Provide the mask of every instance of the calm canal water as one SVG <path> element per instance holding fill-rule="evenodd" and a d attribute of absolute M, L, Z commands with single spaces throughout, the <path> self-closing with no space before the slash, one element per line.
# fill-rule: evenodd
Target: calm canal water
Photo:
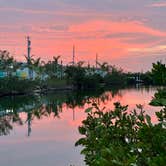
<path fill-rule="evenodd" d="M 148 104 L 157 90 L 156 86 L 147 88 L 142 87 L 140 88 L 132 88 L 101 92 L 93 94 L 87 93 L 82 94 L 78 93 L 71 93 L 51 94 L 46 96 L 30 97 L 0 98 L 0 165 L 5 166 L 68 166 L 72 165 L 77 166 L 84 166 L 83 158 L 80 154 L 81 147 L 74 147 L 75 142 L 80 138 L 80 136 L 77 130 L 78 126 L 81 125 L 81 121 L 86 118 L 85 109 L 92 105 L 88 103 L 95 101 L 102 107 L 111 108 L 113 107 L 113 103 L 118 101 L 125 105 L 129 105 L 129 110 L 136 108 L 135 104 L 142 104 L 147 111 L 152 117 L 153 122 L 157 122 L 154 115 L 159 108 L 153 107 Z"/>

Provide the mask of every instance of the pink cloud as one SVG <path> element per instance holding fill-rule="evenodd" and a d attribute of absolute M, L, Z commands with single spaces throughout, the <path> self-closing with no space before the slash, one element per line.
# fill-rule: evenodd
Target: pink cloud
<path fill-rule="evenodd" d="M 142 22 L 134 21 L 123 22 L 113 21 L 95 20 L 96 21 L 91 21 L 81 24 L 73 25 L 70 27 L 70 31 L 73 32 L 90 34 L 97 35 L 102 35 L 106 33 L 127 33 L 125 32 L 132 33 L 141 33 L 154 35 L 159 36 L 166 36 L 166 32 L 164 32 L 154 29 L 143 24 Z"/>
<path fill-rule="evenodd" d="M 154 7 L 166 7 L 166 2 L 160 2 L 158 3 L 154 3 L 151 5 L 149 6 Z"/>
<path fill-rule="evenodd" d="M 17 54 L 16 59 L 22 60 L 26 51 L 26 43 L 25 36 L 27 33 L 31 36 L 32 42 L 32 54 L 39 56 L 46 61 L 52 59 L 53 55 L 60 54 L 62 59 L 63 59 L 64 63 L 68 63 L 71 61 L 72 53 L 72 45 L 76 44 L 77 60 L 89 61 L 92 65 L 95 60 L 96 51 L 98 53 L 102 61 L 112 62 L 114 60 L 119 59 L 125 57 L 130 57 L 130 54 L 137 52 L 142 53 L 142 52 L 151 54 L 152 51 L 157 53 L 164 49 L 161 44 L 156 44 L 159 40 L 166 37 L 166 32 L 155 29 L 150 27 L 146 25 L 141 22 L 135 21 L 127 21 L 123 22 L 119 21 L 108 21 L 100 19 L 96 20 L 79 23 L 72 23 L 68 24 L 47 22 L 47 24 L 45 23 L 37 22 L 31 25 L 27 26 L 23 24 L 25 31 L 18 31 L 19 24 L 11 28 L 17 29 L 17 31 L 12 29 L 12 32 L 0 33 L 0 45 L 6 43 L 6 47 L 1 47 Z M 15 43 L 15 46 L 9 45 Z M 6 25 L 3 25 L 3 30 Z M 156 47 L 152 46 L 156 45 Z"/>

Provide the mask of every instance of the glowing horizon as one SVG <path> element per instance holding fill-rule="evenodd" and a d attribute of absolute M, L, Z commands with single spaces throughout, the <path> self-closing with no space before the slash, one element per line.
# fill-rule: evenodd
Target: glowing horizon
<path fill-rule="evenodd" d="M 122 2 L 119 0 L 103 0 L 102 2 L 99 0 L 86 0 L 86 2 L 79 0 L 57 0 L 56 2 L 52 0 L 31 0 L 27 1 L 23 0 L 16 0 L 11 2 L 10 0 L 0 0 L 0 18 L 1 22 L 0 27 L 0 49 L 8 50 L 17 60 L 23 60 L 26 53 L 26 41 L 25 36 L 30 35 L 32 42 L 32 52 L 36 57 L 40 57 L 46 61 L 51 60 L 54 55 L 60 55 L 65 64 L 71 62 L 72 56 L 72 51 L 73 43 L 76 47 L 76 60 L 94 64 L 96 53 L 98 53 L 100 62 L 107 62 L 122 68 L 127 71 L 145 71 L 150 70 L 152 63 L 161 60 L 165 61 L 166 45 L 166 23 L 165 19 L 166 11 L 166 3 L 162 0 L 157 1 L 151 0 L 147 2 L 143 0 L 138 1 L 134 0 L 125 0 Z"/>

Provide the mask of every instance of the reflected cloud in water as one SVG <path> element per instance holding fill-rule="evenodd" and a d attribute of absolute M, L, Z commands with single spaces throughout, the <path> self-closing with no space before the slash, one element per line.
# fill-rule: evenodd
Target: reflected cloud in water
<path fill-rule="evenodd" d="M 44 96 L 39 96 L 7 97 L 0 100 L 0 135 L 8 135 L 13 128 L 13 124 L 22 125 L 27 125 L 27 135 L 30 136 L 32 129 L 32 124 L 35 119 L 39 120 L 45 117 L 50 118 L 48 117 L 60 118 L 60 115 L 63 111 L 71 109 L 72 111 L 72 121 L 76 120 L 76 114 L 79 113 L 79 109 L 84 110 L 92 103 L 96 103 L 102 107 L 106 106 L 108 108 L 113 108 L 113 103 L 118 101 L 125 105 L 129 105 L 131 109 L 134 108 L 135 104 L 143 104 L 147 108 L 149 108 L 148 103 L 153 95 L 157 88 L 155 87 L 141 87 L 137 86 L 136 88 L 118 89 L 114 89 L 110 91 L 103 91 L 91 93 L 92 92 L 79 92 L 56 94 L 51 94 Z M 26 119 L 24 120 L 22 119 L 21 113 L 25 113 Z M 78 125 L 81 121 L 79 120 Z M 141 94 L 143 97 L 142 99 Z"/>
<path fill-rule="evenodd" d="M 38 165 L 43 166 L 47 165 L 52 166 L 56 165 L 63 166 L 72 164 L 76 166 L 84 166 L 83 158 L 80 154 L 80 148 L 75 148 L 74 144 L 80 137 L 78 131 L 78 127 L 86 117 L 84 110 L 89 107 L 90 107 L 92 102 L 98 103 L 99 107 L 113 108 L 113 103 L 119 101 L 124 105 L 129 105 L 129 110 L 134 109 L 136 104 L 144 104 L 144 108 L 152 117 L 153 122 L 157 121 L 153 117 L 157 108 L 147 105 L 158 88 L 150 87 L 147 88 L 143 87 L 133 87 L 135 88 L 120 89 L 116 89 L 91 93 L 92 92 L 75 92 L 71 93 L 51 94 L 40 96 L 30 96 L 8 97 L 0 99 L 0 149 L 0 155 L 1 165 L 9 165 L 18 166 L 24 164 L 24 166 L 34 166 Z"/>

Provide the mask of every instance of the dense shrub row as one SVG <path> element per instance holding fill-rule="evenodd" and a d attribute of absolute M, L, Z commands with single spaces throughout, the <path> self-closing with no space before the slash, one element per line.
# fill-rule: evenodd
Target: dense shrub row
<path fill-rule="evenodd" d="M 23 79 L 24 80 L 19 79 L 16 77 L 5 77 L 7 78 L 0 79 L 0 94 L 4 94 L 17 93 L 27 93 L 33 91 L 39 84 L 39 83 L 36 79 L 35 81 L 31 80 L 27 80 Z"/>

